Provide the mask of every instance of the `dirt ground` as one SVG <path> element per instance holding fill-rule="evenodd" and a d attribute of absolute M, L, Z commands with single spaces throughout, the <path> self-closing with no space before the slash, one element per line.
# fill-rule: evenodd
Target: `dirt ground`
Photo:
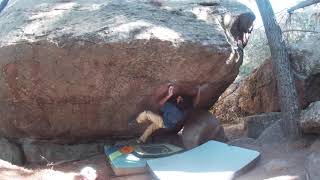
<path fill-rule="evenodd" d="M 118 177 L 114 176 L 113 172 L 110 166 L 107 162 L 106 157 L 104 154 L 100 154 L 84 160 L 72 162 L 64 163 L 59 165 L 53 166 L 39 166 L 31 167 L 31 169 L 38 171 L 44 169 L 50 169 L 67 174 L 70 173 L 76 173 L 76 174 L 80 173 L 82 169 L 86 167 L 90 167 L 96 170 L 96 174 L 97 176 L 96 180 L 148 180 L 152 177 L 148 174 L 142 174 L 127 176 Z M 92 180 L 90 179 L 83 179 L 86 180 Z"/>

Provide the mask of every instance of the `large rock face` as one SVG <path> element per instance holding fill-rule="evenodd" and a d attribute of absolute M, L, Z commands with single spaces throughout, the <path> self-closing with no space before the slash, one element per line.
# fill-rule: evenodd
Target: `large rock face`
<path fill-rule="evenodd" d="M 191 1 L 149 1 L 119 1 L 115 0 L 75 1 L 48 0 L 32 1 L 23 0 L 10 2 L 0 15 L 0 65 L 2 72 L 0 79 L 0 133 L 5 136 L 53 139 L 62 139 L 67 141 L 100 137 L 131 136 L 140 130 L 128 127 L 128 121 L 133 119 L 139 111 L 152 107 L 160 86 L 168 82 L 174 82 L 180 91 L 175 93 L 191 95 L 199 84 L 204 86 L 200 100 L 201 107 L 207 108 L 215 102 L 223 91 L 234 81 L 242 61 L 242 51 L 236 48 L 238 39 L 242 39 L 254 19 L 254 15 L 245 7 L 235 1 L 219 1 L 203 6 Z"/>
<path fill-rule="evenodd" d="M 268 112 L 273 112 L 280 111 L 276 78 L 275 75 L 275 71 L 269 58 L 249 76 L 240 82 L 232 84 L 223 94 L 213 108 L 213 113 L 219 118 L 226 123 L 229 123 L 240 117 Z M 294 68 L 295 81 L 299 97 L 301 107 L 304 108 L 312 102 L 320 100 L 320 59 L 319 61 L 320 53 L 314 44 L 320 40 L 319 36 L 301 42 L 294 47 L 290 47 L 290 53 L 293 70 Z"/>

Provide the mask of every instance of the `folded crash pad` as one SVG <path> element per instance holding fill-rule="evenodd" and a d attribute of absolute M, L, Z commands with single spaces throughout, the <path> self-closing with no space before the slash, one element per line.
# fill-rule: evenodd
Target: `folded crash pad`
<path fill-rule="evenodd" d="M 192 179 L 210 180 L 214 179 L 225 180 L 231 180 L 238 174 L 245 169 L 251 166 L 253 166 L 260 156 L 260 153 L 256 151 L 238 147 L 215 141 L 210 141 L 200 146 L 185 152 L 167 157 L 160 158 L 147 160 L 147 164 L 154 177 L 158 179 L 165 180 L 174 180 L 178 177 L 185 180 Z"/>
<path fill-rule="evenodd" d="M 148 171 L 146 162 L 148 159 L 166 156 L 176 153 L 183 150 L 183 149 L 173 145 L 169 144 L 149 144 L 147 145 L 138 145 L 130 146 L 120 145 L 112 146 L 108 145 L 104 146 L 104 150 L 108 160 L 114 172 L 114 174 L 118 176 L 125 175 L 144 173 Z M 134 151 L 129 151 L 132 147 Z"/>

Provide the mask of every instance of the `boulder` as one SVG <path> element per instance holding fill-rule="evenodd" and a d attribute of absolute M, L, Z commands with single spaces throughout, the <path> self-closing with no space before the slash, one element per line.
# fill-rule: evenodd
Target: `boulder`
<path fill-rule="evenodd" d="M 210 112 L 201 110 L 197 110 L 199 111 L 194 111 L 187 115 L 184 121 L 185 121 L 184 126 L 182 132 L 182 141 L 185 148 L 190 149 L 191 149 L 200 145 L 210 140 L 215 140 L 225 142 L 228 140 L 226 136 L 225 135 L 223 127 L 221 126 L 219 122 Z"/>
<path fill-rule="evenodd" d="M 0 159 L 4 160 L 16 165 L 22 165 L 24 162 L 24 155 L 22 150 L 20 146 L 17 144 L 10 142 L 8 139 L 4 138 L 0 138 L 0 150 L 1 148 L 0 155 Z"/>
<path fill-rule="evenodd" d="M 247 136 L 250 138 L 258 138 L 263 131 L 277 121 L 279 121 L 281 117 L 281 113 L 276 112 L 273 112 L 269 113 L 265 113 L 257 115 L 248 116 L 244 118 L 245 125 L 247 130 Z"/>
<path fill-rule="evenodd" d="M 0 66 L 2 73 L 0 80 L 0 134 L 15 138 L 52 139 L 70 143 L 99 138 L 133 136 L 141 132 L 142 128 L 131 128 L 128 123 L 142 110 L 151 108 L 156 104 L 156 100 L 166 90 L 168 81 L 174 83 L 178 90 L 176 94 L 193 96 L 200 84 L 203 88 L 201 92 L 200 107 L 208 109 L 237 76 L 243 58 L 242 47 L 238 48 L 239 40 L 243 41 L 255 17 L 249 9 L 236 1 L 220 1 L 204 6 L 194 1 L 146 1 L 114 0 L 76 1 L 46 0 L 23 0 L 21 1 L 10 1 L 0 15 Z"/>
<path fill-rule="evenodd" d="M 267 59 L 264 63 L 254 70 L 252 74 L 239 82 L 235 83 L 228 88 L 219 99 L 212 109 L 212 111 L 222 122 L 227 123 L 237 121 L 238 118 L 268 112 L 275 112 L 280 111 L 276 79 L 275 76 L 275 70 L 270 59 Z M 298 92 L 298 98 L 302 109 L 305 108 L 311 103 L 320 99 L 320 59 L 319 61 L 320 52 L 312 45 L 320 40 L 320 36 L 315 38 L 306 40 L 298 43 L 295 47 L 290 47 L 290 58 L 294 73 L 296 87 Z"/>
<path fill-rule="evenodd" d="M 314 152 L 307 156 L 307 157 L 305 162 L 307 171 L 309 175 L 310 179 L 311 180 L 318 180 L 320 178 L 320 174 L 319 170 L 320 166 L 319 167 L 320 163 L 320 153 L 318 152 Z"/>
<path fill-rule="evenodd" d="M 263 131 L 259 137 L 257 138 L 257 142 L 258 142 L 263 145 L 267 145 L 275 143 L 281 143 L 286 141 L 285 135 L 284 135 L 281 127 L 280 125 L 280 121 L 282 120 L 279 120 L 271 125 Z"/>
<path fill-rule="evenodd" d="M 302 111 L 300 115 L 300 119 L 299 123 L 301 128 L 303 132 L 308 133 L 313 133 L 320 134 L 320 100 L 309 105 L 306 109 Z"/>
<path fill-rule="evenodd" d="M 309 155 L 306 157 L 305 162 L 305 166 L 309 176 L 310 180 L 316 180 L 320 178 L 320 174 L 319 170 L 320 166 L 320 140 L 318 139 L 312 144 L 309 150 Z"/>
<path fill-rule="evenodd" d="M 275 79 L 275 73 L 270 60 L 268 60 L 264 63 L 250 75 L 246 78 L 240 82 L 235 83 L 235 85 L 230 87 L 230 90 L 226 90 L 221 97 L 218 102 L 214 105 L 213 109 L 213 113 L 223 122 L 229 122 L 236 121 L 238 118 L 252 115 L 259 114 L 265 112 L 272 112 L 279 111 L 278 98 L 277 91 L 277 87 Z"/>

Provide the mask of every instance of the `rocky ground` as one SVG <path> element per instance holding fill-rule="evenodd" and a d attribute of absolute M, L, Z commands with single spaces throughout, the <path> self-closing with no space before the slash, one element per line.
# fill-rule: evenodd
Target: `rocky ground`
<path fill-rule="evenodd" d="M 318 171 L 320 163 L 320 139 L 316 136 L 308 135 L 296 141 L 287 141 L 283 136 L 277 123 L 276 123 L 268 128 L 256 139 L 246 137 L 246 126 L 242 123 L 235 125 L 225 125 L 225 133 L 230 139 L 229 144 L 256 150 L 261 152 L 261 158 L 254 168 L 236 178 L 240 180 L 258 180 L 262 179 L 277 180 L 314 180 L 318 179 L 320 175 Z M 26 167 L 27 169 L 12 165 L 4 161 L 0 161 L 0 173 L 2 178 L 9 179 L 13 174 L 15 178 L 22 177 L 25 179 L 58 179 L 86 179 L 82 176 L 93 177 L 97 176 L 97 180 L 113 179 L 114 180 L 132 180 L 151 179 L 150 174 L 143 174 L 119 177 L 114 176 L 112 171 L 106 160 L 105 154 L 97 154 L 83 159 L 66 162 L 62 161 L 54 164 L 49 162 L 44 165 L 30 165 Z M 82 172 L 85 167 L 95 169 L 92 171 Z"/>
<path fill-rule="evenodd" d="M 248 138 L 245 135 L 245 127 L 242 123 L 237 125 L 225 125 L 225 131 L 230 140 L 230 144 L 257 150 L 261 153 L 261 158 L 256 167 L 236 178 L 240 180 L 259 180 L 263 179 L 274 180 L 316 180 L 319 176 L 318 168 L 319 170 L 320 150 L 320 139 L 318 139 L 314 136 L 306 136 L 294 142 L 288 142 L 284 139 L 280 137 L 282 134 L 279 130 L 279 126 L 273 126 L 265 131 L 258 139 Z M 74 176 L 71 177 L 70 174 L 75 175 L 79 174 L 83 168 L 90 167 L 96 170 L 97 180 L 113 179 L 114 180 L 132 180 L 151 179 L 150 174 L 143 174 L 119 177 L 115 177 L 110 167 L 107 163 L 106 158 L 102 153 L 85 159 L 67 162 L 55 165 L 48 163 L 47 165 L 39 166 L 29 166 L 28 168 L 33 169 L 33 177 L 41 176 L 45 173 L 51 173 L 53 177 L 62 175 L 66 179 L 74 178 Z M 5 165 L 0 164 L 0 168 Z M 47 170 L 54 170 L 53 172 Z"/>
<path fill-rule="evenodd" d="M 243 135 L 243 125 L 230 125 L 225 129 L 228 136 L 233 138 L 230 143 L 235 145 L 257 150 L 261 153 L 261 158 L 256 167 L 236 179 L 243 180 L 258 180 L 262 179 L 283 180 L 301 180 L 318 179 L 319 175 L 314 172 L 315 169 L 320 167 L 314 166 L 313 161 L 317 161 L 319 157 L 315 158 L 316 156 L 311 154 L 319 153 L 319 139 L 317 140 L 315 136 L 306 136 L 296 141 L 287 141 L 281 137 L 283 133 L 279 133 L 279 127 L 272 127 L 271 129 L 267 129 L 258 139 L 248 138 Z"/>

